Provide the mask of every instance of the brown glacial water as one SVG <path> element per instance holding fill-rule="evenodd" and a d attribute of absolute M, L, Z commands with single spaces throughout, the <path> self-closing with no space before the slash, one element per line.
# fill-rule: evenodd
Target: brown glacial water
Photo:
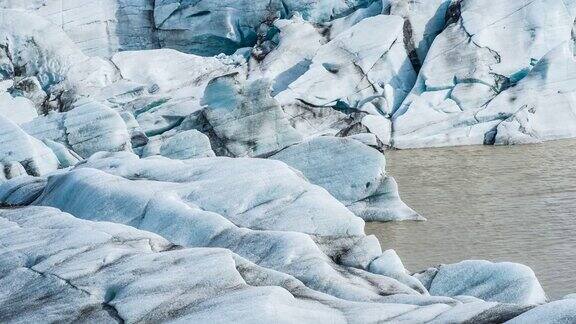
<path fill-rule="evenodd" d="M 429 220 L 425 222 L 368 223 L 365 231 L 378 237 L 384 249 L 395 249 L 409 270 L 417 271 L 443 263 L 452 263 L 467 259 L 483 259 L 496 262 L 508 261 L 526 264 L 533 269 L 550 298 L 557 299 L 569 293 L 576 293 L 576 140 L 566 140 L 533 145 L 502 147 L 483 146 L 393 151 L 386 152 L 388 173 L 398 181 L 402 198 L 410 206 Z"/>

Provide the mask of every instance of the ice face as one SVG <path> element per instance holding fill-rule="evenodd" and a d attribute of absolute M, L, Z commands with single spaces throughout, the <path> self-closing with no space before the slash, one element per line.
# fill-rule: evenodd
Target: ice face
<path fill-rule="evenodd" d="M 510 112 L 502 105 L 497 105 L 501 111 L 493 111 L 497 102 L 501 102 L 507 93 L 519 91 L 522 80 L 533 68 L 550 51 L 564 42 L 569 41 L 576 7 L 574 2 L 525 1 L 507 2 L 483 1 L 457 1 L 451 3 L 449 25 L 435 39 L 427 55 L 413 90 L 394 117 L 394 145 L 401 148 L 412 147 L 457 145 L 492 143 L 499 129 L 508 134 L 505 126 L 498 126 L 517 111 Z M 543 135 L 536 140 L 554 139 L 553 135 Z M 547 82 L 554 84 L 552 74 Z M 492 111 L 492 116 L 487 118 L 487 111 Z M 521 111 L 518 119 L 525 119 Z M 564 114 L 559 106 L 559 114 Z M 518 134 L 519 142 L 523 136 Z"/>

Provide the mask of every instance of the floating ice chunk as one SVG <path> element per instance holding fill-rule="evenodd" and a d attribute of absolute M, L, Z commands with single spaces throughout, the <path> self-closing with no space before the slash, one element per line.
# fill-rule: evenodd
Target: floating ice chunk
<path fill-rule="evenodd" d="M 403 202 L 399 195 L 398 185 L 395 179 L 390 176 L 386 176 L 382 181 L 378 188 L 369 196 L 364 199 L 347 206 L 351 211 L 368 221 L 396 221 L 411 220 L 422 221 L 426 219 L 420 215 Z"/>

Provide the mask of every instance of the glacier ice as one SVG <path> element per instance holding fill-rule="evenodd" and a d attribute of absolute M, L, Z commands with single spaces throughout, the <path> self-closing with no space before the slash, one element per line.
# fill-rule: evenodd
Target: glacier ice
<path fill-rule="evenodd" d="M 209 128 L 217 141 L 230 156 L 265 156 L 273 153 L 287 146 L 298 143 L 303 138 L 290 124 L 288 118 L 277 101 L 270 95 L 271 87 L 268 79 L 261 79 L 247 83 L 240 82 L 236 79 L 236 75 L 226 75 L 214 79 L 207 85 L 202 103 L 207 107 L 203 110 L 203 115 Z"/>
<path fill-rule="evenodd" d="M 426 57 L 413 90 L 393 117 L 394 131 L 393 138 L 394 146 L 401 148 L 492 143 L 502 120 L 511 117 L 506 113 L 507 107 L 503 107 L 493 119 L 480 117 L 493 101 L 499 101 L 503 91 L 517 91 L 516 86 L 550 50 L 571 39 L 571 32 L 576 12 L 576 3 L 572 1 L 523 0 L 519 1 L 470 0 L 466 1 L 452 1 L 447 16 L 449 24 L 435 39 Z M 554 84 L 552 74 L 549 83 Z"/>
<path fill-rule="evenodd" d="M 488 105 L 485 110 L 478 113 L 477 118 L 482 119 L 490 118 L 496 115 L 502 118 L 506 118 L 497 128 L 495 139 L 495 144 L 516 144 L 536 142 L 546 139 L 557 139 L 568 138 L 576 136 L 575 119 L 573 104 L 571 99 L 576 89 L 573 85 L 573 74 L 576 70 L 576 62 L 570 45 L 566 41 L 545 55 L 518 85 L 505 91 Z"/>
<path fill-rule="evenodd" d="M 175 159 L 187 159 L 209 157 L 215 156 L 208 137 L 202 133 L 196 130 L 189 130 L 187 131 L 180 132 L 175 135 L 167 137 L 161 136 L 157 136 L 160 138 L 151 138 L 151 139 L 142 150 L 142 156 L 146 157 L 154 155 L 159 155 Z"/>
<path fill-rule="evenodd" d="M 104 105 L 88 100 L 84 100 L 75 102 L 71 110 L 67 112 L 59 113 L 52 112 L 46 116 L 41 116 L 21 126 L 25 131 L 36 138 L 43 140 L 48 140 L 63 143 L 79 155 L 85 158 L 99 151 L 116 151 L 131 150 L 130 137 L 125 123 L 118 113 Z"/>
<path fill-rule="evenodd" d="M 489 323 L 494 322 L 568 322 L 575 317 L 570 299 L 549 303 L 532 270 L 519 264 L 466 261 L 410 274 L 394 250 L 383 251 L 375 237 L 364 234 L 364 221 L 419 220 L 423 218 L 401 201 L 397 182 L 386 170 L 386 149 L 473 144 L 522 144 L 576 136 L 573 89 L 576 0 L 270 0 L 183 1 L 179 0 L 0 0 L 0 241 L 1 267 L 0 322 L 60 321 L 337 322 Z"/>
<path fill-rule="evenodd" d="M 518 308 L 499 308 L 497 304 L 475 301 L 463 303 L 454 300 L 447 304 L 439 303 L 426 306 L 396 303 L 352 302 L 310 289 L 291 276 L 261 267 L 225 249 L 211 248 L 188 248 L 177 245 L 155 234 L 119 224 L 82 220 L 53 208 L 39 207 L 0 210 L 1 236 L 0 251 L 4 257 L 1 265 L 3 274 L 0 278 L 4 288 L 0 296 L 0 318 L 3 322 L 50 321 L 160 321 L 201 322 L 206 321 L 252 323 L 257 322 L 315 323 L 326 320 L 336 323 L 373 323 L 396 320 L 414 322 L 433 321 L 440 323 L 448 319 L 471 320 L 504 320 L 520 312 Z"/>
<path fill-rule="evenodd" d="M 549 323 L 566 324 L 573 323 L 576 316 L 576 301 L 568 299 L 566 300 L 555 301 L 535 308 L 505 323 L 513 324 L 528 323 Z"/>
<path fill-rule="evenodd" d="M 85 55 L 67 35 L 57 26 L 37 15 L 18 10 L 6 9 L 0 9 L 0 52 L 8 58 L 11 68 L 1 74 L 7 74 L 10 78 L 17 77 L 36 77 L 43 89 L 58 97 L 66 90 L 84 94 L 93 89 L 102 87 L 115 80 L 118 76 L 113 64 L 99 57 L 92 57 Z M 53 98 L 54 101 L 63 98 Z"/>
<path fill-rule="evenodd" d="M 59 166 L 59 162 L 55 154 L 41 141 L 29 135 L 17 125 L 8 119 L 0 115 L 0 164 L 2 167 L 2 173 L 0 173 L 0 181 L 27 174 L 31 175 L 40 176 L 56 170 Z"/>
<path fill-rule="evenodd" d="M 4 51 L 21 46 L 38 50 L 2 54 L 6 76 L 37 78 L 47 99 L 40 104 L 42 91 L 24 97 L 36 102 L 38 111 L 55 110 L 62 105 L 69 108 L 77 96 L 94 98 L 122 111 L 131 111 L 145 135 L 154 136 L 178 126 L 186 116 L 200 109 L 205 86 L 213 78 L 236 72 L 250 83 L 262 78 L 271 79 L 272 95 L 278 100 L 293 127 L 304 137 L 327 134 L 337 135 L 359 127 L 365 132 L 377 134 L 383 147 L 391 146 L 400 148 L 453 145 L 532 142 L 573 136 L 570 125 L 564 125 L 562 135 L 555 131 L 559 128 L 551 120 L 537 121 L 525 111 L 501 106 L 509 93 L 521 93 L 526 82 L 522 82 L 535 66 L 546 64 L 555 49 L 563 43 L 572 48 L 571 32 L 576 10 L 576 3 L 569 1 L 523 1 L 507 3 L 491 0 L 445 1 L 326 1 L 318 3 L 307 1 L 272 2 L 251 7 L 250 15 L 243 11 L 250 5 L 243 1 L 233 1 L 220 8 L 207 1 L 191 4 L 179 1 L 107 0 L 101 16 L 85 17 L 79 7 L 60 7 L 52 0 L 18 2 L 3 0 L 0 7 L 26 9 L 27 13 L 5 8 L 5 34 L 10 43 L 3 46 Z M 215 50 L 212 54 L 223 52 L 231 54 L 242 47 L 249 57 L 236 56 L 235 63 L 224 63 L 222 58 L 202 57 L 166 49 L 141 51 L 160 47 L 181 49 L 188 46 L 180 42 L 171 44 L 169 40 L 183 39 L 192 31 L 203 31 L 187 41 L 201 47 L 215 38 L 234 43 L 233 51 Z M 126 46 L 113 45 L 106 47 L 106 54 L 84 49 L 83 37 L 96 33 L 86 26 L 93 23 L 116 25 L 94 42 L 113 43 L 112 37 L 125 38 Z M 376 115 L 381 121 L 368 127 L 361 119 L 367 114 Z M 555 86 L 554 75 L 541 75 L 543 85 Z M 24 73 L 20 66 L 27 61 L 34 62 Z M 226 25 L 227 18 L 240 22 L 240 26 Z M 66 12 L 65 21 L 57 21 L 59 11 Z M 143 39 L 149 36 L 156 39 L 155 46 Z M 569 51 L 559 64 L 569 64 Z M 566 115 L 560 108 L 553 108 L 559 112 L 545 116 Z M 129 33 L 141 30 L 142 39 Z M 115 21 L 114 17 L 123 17 L 130 21 Z M 33 43 L 26 43 L 30 37 L 39 39 Z M 255 38 L 244 45 L 242 39 Z M 538 130 L 548 126 L 552 131 Z"/>
<path fill-rule="evenodd" d="M 308 70 L 277 96 L 280 102 L 287 104 L 294 100 L 298 100 L 313 106 L 334 106 L 338 105 L 372 113 L 390 113 L 400 104 L 410 90 L 416 76 L 401 42 L 404 20 L 396 16 L 378 15 L 363 20 L 349 29 L 337 35 L 327 43 L 319 47 L 315 55 L 311 60 Z M 386 92 L 386 86 L 390 87 L 391 91 Z"/>
<path fill-rule="evenodd" d="M 206 262 L 220 254 L 205 249 L 218 248 L 234 262 L 247 283 L 260 286 L 280 286 L 294 295 L 314 304 L 308 307 L 316 312 L 324 308 L 313 303 L 330 307 L 320 318 L 343 314 L 351 322 L 376 322 L 398 317 L 412 323 L 437 319 L 438 323 L 451 319 L 479 321 L 505 321 L 525 311 L 525 307 L 487 302 L 474 298 L 455 298 L 430 296 L 424 286 L 406 272 L 395 254 L 389 251 L 382 253 L 377 240 L 363 235 L 362 222 L 321 188 L 309 184 L 295 171 L 286 166 L 278 167 L 281 162 L 251 159 L 209 158 L 180 161 L 157 157 L 141 159 L 126 152 L 99 154 L 74 169 L 49 176 L 48 182 L 22 177 L 11 180 L 0 187 L 1 200 L 16 205 L 34 200 L 33 205 L 58 207 L 77 218 L 42 207 L 23 207 L 0 212 L 22 225 L 29 214 L 41 213 L 27 222 L 39 226 L 37 219 L 41 218 L 47 228 L 57 230 L 47 213 L 81 224 L 90 224 L 89 228 L 101 228 L 107 233 L 126 233 L 130 239 L 105 236 L 104 252 L 94 248 L 98 236 L 82 234 L 76 230 L 50 248 L 60 251 L 56 256 L 27 265 L 39 271 L 55 271 L 56 275 L 79 285 L 84 282 L 97 292 L 110 283 L 116 293 L 103 301 L 129 314 L 147 312 L 147 308 L 123 303 L 133 294 L 137 301 L 141 292 L 118 287 L 140 286 L 134 277 L 117 276 L 114 280 L 126 280 L 128 286 L 116 284 L 106 277 L 117 272 L 116 267 L 151 268 L 142 257 L 135 258 L 139 262 L 129 262 L 130 246 L 158 246 L 149 239 L 136 240 L 141 234 L 134 227 L 161 235 L 173 243 L 163 245 L 174 252 L 162 252 L 160 257 L 172 260 L 171 254 L 200 252 Z M 172 291 L 171 284 L 165 281 L 174 278 L 163 271 L 179 271 L 180 267 L 166 266 L 155 256 L 155 262 L 163 272 L 158 277 L 167 279 L 151 281 L 144 277 L 141 285 L 161 285 L 155 291 Z M 280 190 L 271 179 L 292 178 L 274 200 L 262 203 L 263 194 Z M 233 302 L 235 294 L 222 292 L 226 307 L 246 307 L 245 301 Z M 205 269 L 200 277 L 187 275 L 177 282 L 207 280 L 214 272 Z M 125 252 L 107 259 L 111 266 L 103 267 L 100 254 L 109 255 L 108 247 Z M 257 173 L 250 177 L 239 173 L 249 163 L 257 162 L 261 165 L 251 170 Z M 90 245 L 91 249 L 69 249 L 79 241 Z M 324 217 L 327 221 L 315 221 L 306 227 L 306 217 Z M 119 223 L 132 226 L 116 228 L 109 223 L 82 223 L 87 221 Z M 39 253 L 35 245 L 5 245 L 29 247 L 28 254 Z M 301 215 L 302 207 L 316 210 L 311 216 Z M 299 317 L 282 313 L 282 319 L 295 322 Z M 247 204 L 248 211 L 238 211 L 229 206 Z M 303 186 L 306 191 L 297 198 L 290 195 Z M 199 308 L 205 318 L 215 318 L 205 309 Z M 68 231 L 77 227 L 59 220 Z M 274 299 L 270 307 L 277 307 L 285 302 Z M 86 262 L 96 257 L 95 267 L 90 267 Z M 188 292 L 178 296 L 185 298 L 198 295 Z M 336 223 L 335 212 L 340 213 L 341 224 Z M 229 179 L 229 185 L 221 187 L 222 179 Z M 233 195 L 222 191 L 223 187 L 237 194 Z M 29 237 L 18 235 L 19 240 L 28 241 Z M 210 192 L 210 186 L 217 188 L 218 193 Z M 83 260 L 78 269 L 76 258 Z M 217 272 L 213 275 L 220 279 L 223 274 Z M 284 177 L 273 177 L 281 171 Z M 174 249 L 174 244 L 187 247 Z M 267 173 L 269 181 L 261 181 Z M 69 266 L 62 266 L 63 257 Z M 150 271 L 135 272 L 152 275 Z M 54 263 L 60 264 L 55 268 L 49 265 Z M 210 298 L 207 293 L 200 298 Z M 208 280 L 208 287 L 215 286 Z M 2 235 L 7 239 L 13 235 Z M 289 203 L 296 198 L 296 204 Z"/>
<path fill-rule="evenodd" d="M 324 188 L 356 214 L 366 220 L 372 221 L 411 220 L 419 220 L 424 219 L 403 203 L 398 196 L 398 190 L 395 180 L 386 174 L 385 168 L 386 162 L 384 155 L 375 149 L 364 144 L 354 139 L 323 136 L 286 148 L 270 158 L 282 161 L 302 172 L 309 181 Z"/>
<path fill-rule="evenodd" d="M 263 271 L 227 250 L 203 248 L 184 249 L 156 235 L 118 224 L 85 221 L 51 208 L 32 207 L 24 209 L 0 211 L 0 222 L 2 226 L 2 291 L 0 305 L 0 318 L 1 322 L 88 321 L 183 321 L 192 322 L 206 319 L 211 309 L 218 308 L 219 321 L 232 320 L 249 323 L 253 321 L 286 321 L 285 313 L 300 309 L 301 315 L 293 315 L 292 320 L 314 321 L 331 318 L 335 321 L 344 322 L 345 316 L 320 301 L 309 301 L 303 296 L 294 296 L 282 287 L 269 287 L 250 284 L 251 276 L 258 275 L 280 281 L 274 275 Z M 43 306 L 38 310 L 37 303 L 41 301 Z M 204 273 L 193 277 L 192 273 Z"/>
<path fill-rule="evenodd" d="M 476 261 L 470 260 L 455 264 L 440 266 L 428 284 L 428 288 L 431 294 L 448 296 L 469 295 L 478 297 L 484 300 L 505 303 L 528 304 L 540 304 L 546 302 L 546 296 L 533 271 L 529 267 L 512 263 L 493 263 L 486 261 Z M 512 290 L 506 287 L 514 287 Z"/>

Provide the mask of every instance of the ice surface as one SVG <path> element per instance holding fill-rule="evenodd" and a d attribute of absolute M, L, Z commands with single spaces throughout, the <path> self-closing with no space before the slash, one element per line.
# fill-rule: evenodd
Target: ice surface
<path fill-rule="evenodd" d="M 338 35 L 320 48 L 312 59 L 308 71 L 289 85 L 286 90 L 278 95 L 280 103 L 287 103 L 291 100 L 300 100 L 313 106 L 334 106 L 338 103 L 347 107 L 374 113 L 384 113 L 393 111 L 402 101 L 414 83 L 415 74 L 401 42 L 404 21 L 400 18 L 395 16 L 381 15 L 367 18 Z M 385 86 L 390 85 L 392 90 L 390 95 L 386 97 Z"/>
<path fill-rule="evenodd" d="M 21 231 L 20 235 L 2 235 L 2 246 L 9 251 L 20 249 L 19 255 L 29 255 L 23 265 L 4 265 L 10 270 L 15 268 L 18 284 L 36 287 L 39 294 L 50 293 L 50 303 L 44 303 L 39 312 L 45 312 L 52 307 L 62 309 L 61 303 L 81 303 L 72 310 L 82 309 L 84 302 L 113 307 L 121 318 L 149 316 L 195 316 L 188 318 L 219 319 L 211 310 L 214 303 L 224 309 L 224 321 L 230 320 L 226 313 L 249 308 L 252 302 L 262 306 L 263 300 L 248 298 L 242 294 L 244 283 L 254 286 L 270 287 L 260 292 L 277 292 L 280 296 L 266 294 L 267 306 L 277 309 L 300 307 L 308 310 L 301 314 L 281 311 L 272 313 L 285 321 L 310 321 L 343 316 L 349 322 L 377 322 L 393 318 L 413 322 L 447 319 L 501 321 L 514 317 L 526 310 L 521 306 L 504 306 L 471 298 L 430 297 L 422 285 L 411 281 L 394 252 L 381 253 L 377 240 L 362 235 L 362 221 L 351 222 L 355 217 L 323 190 L 308 184 L 310 194 L 316 195 L 303 206 L 316 209 L 316 217 L 323 215 L 328 219 L 339 209 L 348 222 L 339 225 L 332 220 L 307 227 L 294 217 L 286 217 L 282 209 L 303 209 L 281 200 L 261 205 L 242 213 L 242 219 L 226 206 L 232 196 L 221 190 L 234 190 L 239 200 L 258 199 L 258 186 L 267 191 L 277 186 L 261 177 L 271 171 L 264 166 L 271 164 L 275 173 L 285 169 L 283 178 L 292 177 L 292 188 L 305 181 L 288 167 L 278 167 L 279 162 L 264 160 L 252 171 L 263 175 L 248 177 L 237 172 L 243 161 L 252 159 L 209 158 L 183 161 L 155 158 L 140 160 L 128 153 L 98 155 L 74 170 L 52 175 L 47 183 L 24 177 L 13 179 L 0 188 L 0 197 L 4 203 L 22 204 L 37 196 L 34 205 L 58 206 L 79 218 L 95 221 L 108 221 L 132 226 L 83 221 L 52 209 L 36 207 L 0 211 L 0 218 L 19 225 L 2 227 L 4 231 Z M 185 308 L 195 315 L 160 311 L 166 306 L 162 298 L 170 298 L 170 305 L 181 305 L 176 300 L 203 300 L 199 307 Z M 58 285 L 62 280 L 74 286 L 62 292 L 43 287 L 53 285 L 46 273 L 53 274 Z M 210 192 L 211 183 L 222 183 L 221 177 L 235 180 L 215 194 Z M 266 320 L 266 314 L 240 314 L 239 321 Z M 19 299 L 15 290 L 5 302 L 10 311 L 4 314 L 20 314 L 10 298 Z M 40 282 L 19 274 L 28 269 L 45 274 Z M 134 227 L 154 232 L 179 245 L 193 248 L 178 248 L 153 234 L 137 231 Z M 92 295 L 87 301 L 70 292 L 77 292 L 75 287 Z M 46 245 L 43 239 L 55 242 L 46 249 L 37 248 Z M 255 216 L 268 222 L 249 223 Z M 222 278 L 239 278 L 240 285 Z M 262 208 L 268 209 L 268 218 L 262 218 Z M 189 262 L 184 261 L 189 254 L 198 256 Z M 18 244 L 13 241 L 30 242 L 32 237 L 34 244 Z M 287 224 L 275 216 L 292 220 Z M 37 228 L 46 228 L 41 234 L 34 232 Z M 103 308 L 92 306 L 96 314 Z M 155 291 L 152 297 L 142 291 Z M 189 290 L 188 284 L 201 290 Z M 229 293 L 224 287 L 235 287 Z M 28 316 L 40 316 L 35 311 Z M 199 191 L 194 186 L 200 186 L 205 190 Z"/>
<path fill-rule="evenodd" d="M 429 290 L 431 294 L 448 296 L 471 295 L 489 301 L 495 301 L 503 303 L 530 304 L 540 304 L 546 302 L 546 296 L 533 271 L 529 267 L 512 263 L 493 263 L 486 261 L 474 261 L 470 260 L 455 264 L 441 266 L 430 283 Z"/>
<path fill-rule="evenodd" d="M 159 138 L 152 138 L 150 142 L 143 149 L 143 156 L 160 155 L 171 158 L 184 160 L 185 159 L 209 157 L 215 156 L 214 152 L 212 151 L 210 141 L 208 137 L 202 133 L 196 130 L 190 130 L 188 131 L 180 132 L 173 136 L 165 138 L 163 136 L 159 136 Z"/>
<path fill-rule="evenodd" d="M 155 234 L 119 224 L 81 220 L 52 208 L 39 207 L 0 210 L 0 252 L 4 256 L 0 265 L 3 274 L 0 279 L 4 288 L 0 294 L 0 321 L 8 323 L 55 321 L 107 321 L 202 322 L 207 321 L 245 323 L 263 322 L 288 323 L 314 323 L 326 321 L 333 323 L 374 323 L 396 320 L 418 322 L 447 318 L 473 319 L 494 317 L 495 308 L 500 319 L 508 317 L 519 310 L 497 310 L 494 303 L 477 302 L 452 306 L 448 304 L 434 304 L 427 306 L 404 304 L 351 302 L 309 289 L 296 279 L 288 275 L 260 267 L 225 249 L 207 248 L 186 248 L 178 246 Z"/>
<path fill-rule="evenodd" d="M 301 141 L 302 137 L 290 124 L 287 116 L 277 101 L 270 96 L 271 86 L 267 79 L 261 79 L 247 83 L 239 82 L 235 75 L 226 75 L 212 80 L 208 85 L 204 94 L 203 104 L 207 106 L 203 113 L 207 123 L 207 127 L 211 128 L 217 140 L 231 156 L 266 156 L 283 148 Z"/>
<path fill-rule="evenodd" d="M 576 316 L 576 301 L 569 299 L 567 300 L 556 301 L 548 304 L 537 307 L 507 322 L 510 324 L 533 323 L 543 323 L 566 324 L 573 323 Z"/>
<path fill-rule="evenodd" d="M 564 42 L 569 42 L 576 11 L 576 1 L 566 1 L 525 0 L 520 1 L 470 0 L 466 1 L 453 1 L 447 15 L 449 24 L 440 35 L 436 37 L 427 55 L 413 90 L 394 116 L 394 145 L 400 148 L 413 147 L 458 145 L 492 143 L 499 124 L 517 111 L 509 112 L 508 105 L 495 104 L 490 101 L 504 101 L 500 97 L 508 92 L 521 91 L 522 80 L 547 53 Z M 550 74 L 550 79 L 540 83 L 544 88 L 547 83 L 554 87 L 554 76 Z M 482 118 L 485 109 L 493 112 L 490 118 Z M 521 111 L 517 119 L 527 119 Z M 562 106 L 554 107 L 562 115 Z M 502 126 L 503 132 L 508 133 L 507 126 Z M 541 122 L 535 121 L 535 128 Z M 502 110 L 493 111 L 497 107 Z"/>
<path fill-rule="evenodd" d="M 397 182 L 386 171 L 386 149 L 469 144 L 517 144 L 576 136 L 573 86 L 576 1 L 525 0 L 515 1 L 481 0 L 271 0 L 182 1 L 178 0 L 0 0 L 0 207 L 0 241 L 0 322 L 74 321 L 179 322 L 320 322 L 501 323 L 517 317 L 516 322 L 574 322 L 570 299 L 534 307 L 547 299 L 531 269 L 517 264 L 470 261 L 434 268 L 410 275 L 393 249 L 382 252 L 378 240 L 364 234 L 364 220 L 390 221 L 422 218 L 399 199 Z M 25 205 L 50 205 L 60 210 Z"/>
<path fill-rule="evenodd" d="M 297 145 L 286 148 L 271 158 L 280 160 L 301 171 L 308 180 L 324 188 L 359 216 L 366 220 L 377 221 L 406 220 L 406 219 L 417 220 L 424 219 L 399 200 L 396 182 L 385 172 L 386 160 L 382 153 L 356 140 L 348 138 L 318 137 Z"/>
<path fill-rule="evenodd" d="M 498 126 L 495 139 L 496 144 L 518 144 L 536 142 L 553 139 L 570 138 L 576 136 L 576 127 L 574 94 L 576 90 L 573 76 L 576 71 L 576 64 L 570 43 L 563 43 L 546 55 L 518 85 L 504 92 L 488 105 L 486 109 L 478 114 L 478 119 L 485 119 L 495 115 L 510 116 Z"/>
<path fill-rule="evenodd" d="M 56 170 L 59 166 L 59 162 L 55 154 L 44 144 L 39 140 L 31 136 L 10 120 L 0 115 L 0 164 L 2 167 L 2 172 L 0 172 L 0 182 L 25 174 L 40 176 Z"/>
<path fill-rule="evenodd" d="M 117 112 L 101 104 L 87 100 L 75 102 L 72 110 L 62 113 L 52 113 L 46 116 L 39 117 L 23 125 L 22 128 L 30 134 L 39 139 L 59 142 L 64 144 L 79 155 L 85 158 L 99 151 L 116 151 L 131 150 L 130 137 L 126 125 L 123 120 Z"/>

